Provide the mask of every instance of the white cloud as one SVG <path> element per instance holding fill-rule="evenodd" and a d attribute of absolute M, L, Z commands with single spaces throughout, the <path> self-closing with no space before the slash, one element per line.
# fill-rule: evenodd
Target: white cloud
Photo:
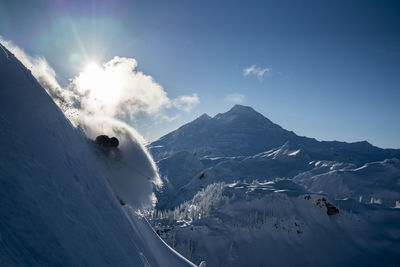
<path fill-rule="evenodd" d="M 180 115 L 167 115 L 165 111 L 176 109 L 180 111 L 188 112 L 197 106 L 200 102 L 199 98 L 197 94 L 179 96 L 173 99 L 169 98 L 164 88 L 153 79 L 153 77 L 137 70 L 138 63 L 134 58 L 116 57 L 109 61 L 101 65 L 93 65 L 89 66 L 75 77 L 70 80 L 70 84 L 66 88 L 62 88 L 57 81 L 55 71 L 48 63 L 44 57 L 36 56 L 31 56 L 10 41 L 4 40 L 0 35 L 0 42 L 22 62 L 27 68 L 31 70 L 32 74 L 67 115 L 85 114 L 123 119 L 128 118 L 133 119 L 137 113 L 142 112 L 155 117 L 169 120 Z M 71 115 L 69 119 L 73 119 Z"/>
<path fill-rule="evenodd" d="M 245 77 L 251 74 L 255 75 L 261 81 L 266 73 L 268 73 L 272 70 L 269 68 L 262 68 L 255 66 L 257 65 L 253 65 L 249 67 L 248 67 L 243 70 L 243 76 Z"/>
<path fill-rule="evenodd" d="M 173 108 L 187 112 L 191 110 L 200 102 L 196 93 L 191 96 L 184 95 L 174 99 L 170 99 L 161 85 L 154 81 L 152 77 L 137 70 L 137 62 L 134 58 L 115 57 L 101 66 L 94 65 L 90 66 L 73 79 L 70 87 L 79 97 L 82 110 L 92 115 L 99 115 L 120 118 L 128 117 L 131 119 L 139 112 L 143 112 L 150 115 L 154 115 L 164 117 L 163 110 Z"/>
<path fill-rule="evenodd" d="M 178 109 L 181 110 L 188 112 L 192 110 L 195 106 L 197 106 L 200 102 L 198 95 L 195 93 L 191 96 L 180 96 L 177 98 L 172 100 L 172 105 Z"/>
<path fill-rule="evenodd" d="M 155 114 L 160 112 L 165 107 L 169 105 L 170 100 L 161 85 L 155 82 L 152 77 L 136 70 L 137 62 L 134 58 L 115 57 L 101 66 L 93 65 L 88 67 L 76 77 L 72 79 L 70 87 L 79 97 L 82 110 L 92 115 L 99 115 L 117 118 L 121 118 L 126 117 L 133 118 L 136 113 L 140 112 L 144 112 L 148 114 Z"/>
<path fill-rule="evenodd" d="M 233 93 L 233 94 L 226 95 L 224 98 L 225 103 L 226 102 L 233 103 L 243 103 L 245 100 L 245 95 L 237 93 Z"/>

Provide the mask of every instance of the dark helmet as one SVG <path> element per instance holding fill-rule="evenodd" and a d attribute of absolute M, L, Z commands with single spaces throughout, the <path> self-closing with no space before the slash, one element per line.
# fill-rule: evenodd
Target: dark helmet
<path fill-rule="evenodd" d="M 108 146 L 109 141 L 109 137 L 106 135 L 99 135 L 98 137 L 97 135 L 95 142 L 99 145 L 104 146 Z"/>
<path fill-rule="evenodd" d="M 117 148 L 119 144 L 119 142 L 117 138 L 115 137 L 110 138 L 106 135 L 101 135 L 97 136 L 95 141 L 96 143 L 97 144 L 103 147 L 113 148 Z"/>
<path fill-rule="evenodd" d="M 117 148 L 115 147 L 118 147 L 119 143 L 118 139 L 115 137 L 113 137 L 109 139 L 109 146 Z"/>

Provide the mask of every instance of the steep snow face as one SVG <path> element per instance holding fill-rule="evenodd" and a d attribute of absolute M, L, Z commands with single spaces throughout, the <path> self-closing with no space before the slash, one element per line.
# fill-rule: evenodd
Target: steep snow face
<path fill-rule="evenodd" d="M 67 119 L 31 74 L 14 56 L 1 46 L 0 53 L 0 174 L 0 208 L 1 212 L 0 225 L 0 266 L 7 266 L 187 266 L 191 264 L 163 244 L 145 221 L 126 208 L 122 209 L 106 180 L 116 174 L 110 165 L 109 173 L 104 172 L 104 161 L 100 160 L 80 131 L 74 129 Z M 145 164 L 145 169 L 151 169 L 152 164 L 142 157 L 141 164 Z M 132 151 L 140 152 L 137 146 Z"/>

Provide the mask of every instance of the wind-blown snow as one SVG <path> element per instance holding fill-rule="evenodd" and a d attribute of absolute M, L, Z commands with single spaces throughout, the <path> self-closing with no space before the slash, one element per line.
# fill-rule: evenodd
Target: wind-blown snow
<path fill-rule="evenodd" d="M 28 54 L 21 48 L 17 46 L 12 42 L 8 40 L 5 40 L 0 34 L 0 41 L 8 50 L 12 52 L 19 61 L 27 68 L 32 72 L 32 74 L 60 107 L 65 107 L 69 101 L 67 100 L 71 98 L 71 92 L 63 89 L 58 82 L 56 78 L 56 74 L 53 68 L 52 68 L 44 57 L 36 56 L 32 56 Z"/>

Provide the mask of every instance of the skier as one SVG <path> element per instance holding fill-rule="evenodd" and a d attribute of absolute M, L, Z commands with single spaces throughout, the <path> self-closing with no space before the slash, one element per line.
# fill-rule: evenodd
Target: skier
<path fill-rule="evenodd" d="M 96 144 L 97 144 L 102 147 L 107 148 L 117 148 L 119 144 L 119 142 L 117 138 L 116 137 L 112 137 L 110 138 L 106 135 L 98 135 L 95 140 Z"/>

